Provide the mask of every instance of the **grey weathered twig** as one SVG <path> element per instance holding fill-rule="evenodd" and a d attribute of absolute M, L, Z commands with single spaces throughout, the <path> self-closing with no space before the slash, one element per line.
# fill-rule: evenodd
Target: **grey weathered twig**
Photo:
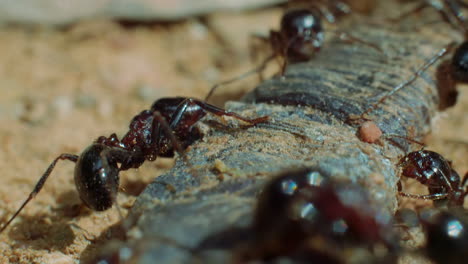
<path fill-rule="evenodd" d="M 201 259 L 205 262 L 220 263 L 229 259 L 230 238 L 241 239 L 242 234 L 230 231 L 249 225 L 256 195 L 266 180 L 283 170 L 300 167 L 314 167 L 333 178 L 344 178 L 367 187 L 374 202 L 371 206 L 376 210 L 381 218 L 390 218 L 396 207 L 397 159 L 410 148 L 408 142 L 398 138 L 392 143 L 386 140 L 381 144 L 368 144 L 360 141 L 356 135 L 357 127 L 346 123 L 349 116 L 361 114 L 384 93 L 411 77 L 415 69 L 449 42 L 434 37 L 435 32 L 399 32 L 397 27 L 374 26 L 362 20 L 353 22 L 348 28 L 354 35 L 381 46 L 383 53 L 359 44 L 352 45 L 333 40 L 310 62 L 290 66 L 284 76 L 274 78 L 263 83 L 241 101 L 229 103 L 227 107 L 246 116 L 270 116 L 272 125 L 240 129 L 237 123 L 224 130 L 212 129 L 209 135 L 189 148 L 188 155 L 194 168 L 187 167 L 183 160 L 179 159 L 175 167 L 168 173 L 157 178 L 138 199 L 129 218 L 134 226 L 130 233 L 136 240 L 143 239 L 148 248 L 139 253 L 140 263 L 147 263 L 142 256 L 152 256 L 160 262 L 185 262 Z M 433 76 L 434 68 L 429 71 L 407 88 L 402 89 L 369 115 L 385 133 L 417 138 L 428 133 L 431 120 L 436 113 L 438 101 L 437 90 Z M 186 248 L 204 247 L 208 243 L 213 248 L 225 249 L 192 252 Z M 194 169 L 201 178 L 194 178 L 191 173 Z M 175 192 L 169 191 L 167 185 L 173 186 Z M 175 243 L 160 242 L 169 239 Z M 305 137 L 296 136 L 300 131 Z"/>

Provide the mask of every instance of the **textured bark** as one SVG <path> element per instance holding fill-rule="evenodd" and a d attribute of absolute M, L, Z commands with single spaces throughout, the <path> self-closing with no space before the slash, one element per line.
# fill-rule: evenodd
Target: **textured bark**
<path fill-rule="evenodd" d="M 144 243 L 146 249 L 138 251 L 138 263 L 171 262 L 187 262 L 198 259 L 186 248 L 216 248 L 217 250 L 200 250 L 196 255 L 206 263 L 220 263 L 229 259 L 229 248 L 243 239 L 244 233 L 232 231 L 239 230 L 249 225 L 256 196 L 265 182 L 279 172 L 293 168 L 311 167 L 332 178 L 346 179 L 366 186 L 374 202 L 370 206 L 376 211 L 379 218 L 390 218 L 397 206 L 396 185 L 398 178 L 397 160 L 406 152 L 417 147 L 411 146 L 404 139 L 382 140 L 381 144 L 370 144 L 360 141 L 356 135 L 357 127 L 345 122 L 350 115 L 359 114 L 380 98 L 381 94 L 391 89 L 412 76 L 414 70 L 448 44 L 447 36 L 441 37 L 437 32 L 454 33 L 445 25 L 426 27 L 420 32 L 407 27 L 416 21 L 405 20 L 405 24 L 390 26 L 382 20 L 372 23 L 393 8 L 392 4 L 378 10 L 373 18 L 354 18 L 343 30 L 351 33 L 355 36 L 379 46 L 384 52 L 359 43 L 347 44 L 335 38 L 330 38 L 321 52 L 309 62 L 289 66 L 284 76 L 271 79 L 261 84 L 240 102 L 227 103 L 228 109 L 249 117 L 270 116 L 270 123 L 248 128 L 240 127 L 237 121 L 230 121 L 228 127 L 212 126 L 216 119 L 206 121 L 211 125 L 208 134 L 199 142 L 190 147 L 187 152 L 190 164 L 180 158 L 170 172 L 155 179 L 138 199 L 129 217 L 129 222 L 134 227 L 129 231 L 130 244 L 141 249 Z M 419 139 L 430 131 L 431 120 L 435 116 L 439 101 L 433 67 L 414 83 L 389 99 L 370 116 L 386 134 L 394 134 Z M 432 18 L 438 18 L 436 12 L 430 12 Z"/>

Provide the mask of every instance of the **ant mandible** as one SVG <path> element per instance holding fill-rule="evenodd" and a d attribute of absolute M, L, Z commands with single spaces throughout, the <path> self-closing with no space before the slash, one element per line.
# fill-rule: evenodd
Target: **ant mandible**
<path fill-rule="evenodd" d="M 441 201 L 449 206 L 463 206 L 465 196 L 468 194 L 468 189 L 465 185 L 468 179 L 468 174 L 467 172 L 461 181 L 460 176 L 452 167 L 450 162 L 446 160 L 443 156 L 435 152 L 427 150 L 420 150 L 418 151 L 411 152 L 399 160 L 398 166 L 403 168 L 401 175 L 405 177 L 414 179 L 428 187 L 429 194 L 423 195 L 410 194 L 402 192 L 401 182 L 399 181 L 397 186 L 400 195 L 407 197 L 420 199 L 433 200 L 436 206 L 440 206 L 443 205 L 435 201 Z"/>
<path fill-rule="evenodd" d="M 108 137 L 101 136 L 79 155 L 65 153 L 58 156 L 49 166 L 25 201 L 4 226 L 0 230 L 0 234 L 4 231 L 28 203 L 32 199 L 38 194 L 59 160 L 68 160 L 75 163 L 74 179 L 79 196 L 85 205 L 94 210 L 101 211 L 109 209 L 115 202 L 119 184 L 119 172 L 133 168 L 138 168 L 146 161 L 153 161 L 159 156 L 170 157 L 174 155 L 174 150 L 183 155 L 183 150 L 195 141 L 201 137 L 201 133 L 194 125 L 208 113 L 218 116 L 228 116 L 253 125 L 268 121 L 268 115 L 253 119 L 249 119 L 193 98 L 175 97 L 173 98 L 163 98 L 156 101 L 149 110 L 144 110 L 133 118 L 129 126 L 129 131 L 119 140 L 116 134 L 112 134 Z"/>

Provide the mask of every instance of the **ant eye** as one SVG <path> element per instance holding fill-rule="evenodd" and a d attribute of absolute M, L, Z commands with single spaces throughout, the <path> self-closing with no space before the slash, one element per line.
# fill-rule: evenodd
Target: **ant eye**
<path fill-rule="evenodd" d="M 102 144 L 93 144 L 82 153 L 77 162 L 75 169 L 75 181 L 81 200 L 90 208 L 98 211 L 102 211 L 111 207 L 117 193 L 118 183 L 119 179 L 118 176 L 119 170 L 116 162 L 112 162 L 107 159 L 103 161 L 103 152 L 110 148 Z"/>

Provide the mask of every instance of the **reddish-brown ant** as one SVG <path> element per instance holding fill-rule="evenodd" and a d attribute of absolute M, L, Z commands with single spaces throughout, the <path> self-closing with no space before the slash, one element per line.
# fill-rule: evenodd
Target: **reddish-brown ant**
<path fill-rule="evenodd" d="M 254 69 L 232 79 L 216 84 L 205 97 L 206 102 L 218 87 L 239 80 L 256 73 L 261 73 L 272 59 L 279 57 L 284 59 L 282 65 L 281 74 L 283 74 L 288 62 L 295 62 L 309 60 L 315 52 L 319 51 L 324 39 L 324 34 L 320 16 L 316 11 L 308 9 L 290 9 L 283 14 L 280 24 L 280 31 L 270 30 L 269 37 L 262 37 L 256 36 L 261 40 L 270 44 L 272 49 L 272 54 L 263 61 L 259 66 Z"/>
<path fill-rule="evenodd" d="M 347 1 L 333 0 L 289 0 L 288 2 L 291 6 L 295 7 L 300 6 L 305 7 L 319 11 L 320 16 L 325 18 L 329 23 L 336 23 L 337 19 L 341 16 L 346 15 L 351 13 L 351 8 Z"/>
<path fill-rule="evenodd" d="M 352 256 L 353 249 L 360 248 L 370 251 L 366 257 L 366 264 L 374 249 L 379 246 L 387 252 L 377 257 L 381 261 L 389 261 L 394 258 L 398 246 L 389 230 L 390 220 L 383 217 L 379 221 L 374 211 L 370 207 L 370 201 L 365 190 L 361 186 L 348 182 L 342 182 L 325 178 L 319 171 L 311 169 L 301 169 L 282 173 L 267 184 L 260 195 L 254 215 L 254 220 L 252 225 L 253 239 L 244 246 L 240 246 L 235 257 L 241 263 L 253 260 L 269 260 L 281 257 L 286 257 L 307 262 L 328 263 L 347 263 L 351 259 L 359 256 Z M 344 259 L 344 250 L 348 253 Z M 376 261 L 375 263 L 388 263 Z"/>
<path fill-rule="evenodd" d="M 75 183 L 80 197 L 86 206 L 97 211 L 103 211 L 109 209 L 115 202 L 119 184 L 119 172 L 133 168 L 138 168 L 146 161 L 153 161 L 159 156 L 169 157 L 174 155 L 174 149 L 180 153 L 202 135 L 194 125 L 207 114 L 232 117 L 252 125 L 267 121 L 267 116 L 251 119 L 246 118 L 196 99 L 190 98 L 176 97 L 174 98 L 164 98 L 156 101 L 149 110 L 145 110 L 134 117 L 130 124 L 128 132 L 119 140 L 115 133 L 107 137 L 101 136 L 79 155 L 69 154 L 61 154 L 52 162 L 39 180 L 27 199 L 5 225 L 0 229 L 0 233 L 4 231 L 31 199 L 38 194 L 59 160 L 68 160 L 76 163 L 74 175 Z"/>
<path fill-rule="evenodd" d="M 446 202 L 448 206 L 463 206 L 465 196 L 468 194 L 468 187 L 464 187 L 468 178 L 468 172 L 460 181 L 460 177 L 456 171 L 451 167 L 451 163 L 448 161 L 441 155 L 435 152 L 426 150 L 420 150 L 418 151 L 411 152 L 399 160 L 398 166 L 402 167 L 402 176 L 414 179 L 428 187 L 429 194 L 423 195 L 410 194 L 402 192 L 401 182 L 398 183 L 398 188 L 399 194 L 406 197 L 430 200 L 434 200 L 436 206 L 442 205 L 437 202 L 438 201 Z"/>

